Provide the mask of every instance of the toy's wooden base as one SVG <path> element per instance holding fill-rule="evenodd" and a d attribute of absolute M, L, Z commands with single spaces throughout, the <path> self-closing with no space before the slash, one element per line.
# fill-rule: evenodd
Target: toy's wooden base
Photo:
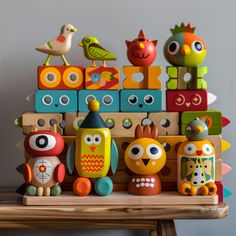
<path fill-rule="evenodd" d="M 80 206 L 91 205 L 100 206 L 104 206 L 108 205 L 112 206 L 116 206 L 120 205 L 125 206 L 138 205 L 142 206 L 147 205 L 214 205 L 218 204 L 218 195 L 208 196 L 183 196 L 176 192 L 162 192 L 161 194 L 152 196 L 140 196 L 128 194 L 127 192 L 113 192 L 110 196 L 103 197 L 95 195 L 91 195 L 84 197 L 75 196 L 72 192 L 66 192 L 61 195 L 56 197 L 50 197 L 26 196 L 26 194 L 23 198 L 23 205 L 31 205 L 40 206 L 46 205 L 51 206 L 55 205 L 59 206 L 67 206 L 71 205 Z"/>

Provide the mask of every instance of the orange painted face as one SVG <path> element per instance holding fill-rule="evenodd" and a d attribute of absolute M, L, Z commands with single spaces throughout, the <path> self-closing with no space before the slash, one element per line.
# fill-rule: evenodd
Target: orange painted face
<path fill-rule="evenodd" d="M 130 143 L 125 152 L 125 162 L 127 166 L 133 173 L 138 174 L 142 174 L 146 175 L 150 174 L 154 174 L 158 172 L 162 169 L 165 164 L 166 160 L 166 154 L 164 149 L 160 143 L 156 140 L 151 138 L 139 138 Z"/>

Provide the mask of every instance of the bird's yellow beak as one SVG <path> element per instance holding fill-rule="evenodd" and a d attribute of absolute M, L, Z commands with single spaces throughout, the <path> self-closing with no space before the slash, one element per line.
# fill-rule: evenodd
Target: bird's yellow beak
<path fill-rule="evenodd" d="M 185 44 L 181 46 L 180 51 L 183 56 L 186 56 L 190 54 L 191 50 L 189 46 Z"/>
<path fill-rule="evenodd" d="M 140 42 L 142 43 L 140 43 L 137 45 L 141 48 L 139 49 L 144 49 L 145 47 L 144 43 Z"/>
<path fill-rule="evenodd" d="M 79 44 L 79 46 L 83 47 L 83 45 L 82 40 Z"/>
<path fill-rule="evenodd" d="M 198 134 L 203 132 L 203 127 L 199 126 L 196 126 L 194 130 L 197 134 L 198 132 Z"/>
<path fill-rule="evenodd" d="M 77 30 L 78 29 L 74 28 L 69 31 L 73 32 L 77 32 Z"/>

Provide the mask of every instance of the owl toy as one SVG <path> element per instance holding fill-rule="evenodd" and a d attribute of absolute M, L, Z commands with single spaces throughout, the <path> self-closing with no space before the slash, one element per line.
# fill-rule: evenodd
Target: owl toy
<path fill-rule="evenodd" d="M 76 141 L 70 145 L 67 154 L 67 164 L 69 172 L 72 173 L 75 168 L 79 176 L 73 183 L 73 191 L 75 195 L 84 196 L 88 195 L 90 193 L 93 183 L 94 185 L 94 189 L 97 194 L 101 196 L 107 195 L 111 193 L 113 189 L 113 183 L 110 177 L 107 176 L 108 172 L 114 174 L 116 171 L 118 164 L 118 151 L 115 142 L 111 137 L 111 133 L 98 113 L 100 106 L 99 102 L 96 100 L 91 100 L 88 104 L 89 113 L 88 114 L 80 126 L 77 130 Z"/>
<path fill-rule="evenodd" d="M 215 183 L 215 151 L 214 147 L 206 138 L 208 134 L 208 128 L 206 123 L 198 118 L 196 118 L 187 124 L 186 131 L 186 136 L 188 140 L 180 144 L 177 153 L 177 173 L 178 191 L 183 195 L 194 195 L 198 194 L 205 195 L 214 195 L 217 191 L 217 187 Z"/>
<path fill-rule="evenodd" d="M 135 130 L 135 140 L 130 143 L 127 148 L 125 152 L 125 162 L 129 170 L 133 173 L 130 178 L 128 184 L 128 192 L 135 195 L 155 195 L 161 193 L 161 184 L 159 176 L 156 174 L 164 167 L 166 160 L 166 154 L 164 149 L 160 143 L 157 140 L 158 131 L 157 126 L 153 125 L 151 128 L 149 125 L 144 126 L 138 125 Z"/>
<path fill-rule="evenodd" d="M 42 130 L 38 132 L 36 127 L 32 126 L 31 132 L 26 136 L 24 143 L 25 150 L 28 154 L 32 156 L 24 165 L 23 173 L 26 184 L 28 185 L 26 189 L 26 194 L 32 196 L 50 196 L 48 195 L 56 196 L 61 194 L 61 188 L 59 184 L 63 182 L 65 174 L 65 168 L 57 156 L 61 154 L 64 148 L 64 141 L 61 135 L 57 132 L 57 128 L 55 124 L 51 129 L 51 131 Z"/>

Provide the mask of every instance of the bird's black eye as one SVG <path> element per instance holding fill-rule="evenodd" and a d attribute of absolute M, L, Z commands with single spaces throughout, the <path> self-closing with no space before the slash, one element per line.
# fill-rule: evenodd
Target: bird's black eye
<path fill-rule="evenodd" d="M 137 155 L 139 152 L 140 151 L 139 148 L 135 147 L 133 148 L 132 148 L 131 152 L 133 153 L 131 154 Z"/>
<path fill-rule="evenodd" d="M 43 135 L 41 135 L 37 137 L 36 140 L 36 144 L 38 148 L 43 148 L 47 147 L 48 143 L 48 139 L 47 136 Z"/>
<path fill-rule="evenodd" d="M 138 99 L 136 95 L 130 95 L 128 99 L 129 104 L 134 105 L 138 103 Z"/>
<path fill-rule="evenodd" d="M 148 105 L 151 105 L 154 101 L 154 99 L 152 95 L 146 95 L 144 98 L 144 103 Z"/>
<path fill-rule="evenodd" d="M 193 51 L 196 53 L 201 53 L 203 49 L 203 47 L 202 43 L 198 41 L 194 41 L 192 44 L 192 46 L 191 46 Z"/>
<path fill-rule="evenodd" d="M 85 43 L 86 41 L 86 43 L 90 43 L 90 39 L 86 39 Z"/>
<path fill-rule="evenodd" d="M 143 147 L 139 144 L 135 144 L 131 146 L 128 152 L 129 155 L 131 159 L 136 160 L 137 160 L 142 156 L 144 152 Z"/>
<path fill-rule="evenodd" d="M 179 43 L 177 41 L 173 41 L 171 42 L 170 42 L 167 48 L 169 54 L 173 55 L 177 54 L 178 51 L 180 46 L 179 47 Z"/>
<path fill-rule="evenodd" d="M 68 31 L 71 29 L 67 28 L 67 32 Z"/>
<path fill-rule="evenodd" d="M 141 42 L 145 41 L 145 38 L 139 38 L 138 41 Z"/>

